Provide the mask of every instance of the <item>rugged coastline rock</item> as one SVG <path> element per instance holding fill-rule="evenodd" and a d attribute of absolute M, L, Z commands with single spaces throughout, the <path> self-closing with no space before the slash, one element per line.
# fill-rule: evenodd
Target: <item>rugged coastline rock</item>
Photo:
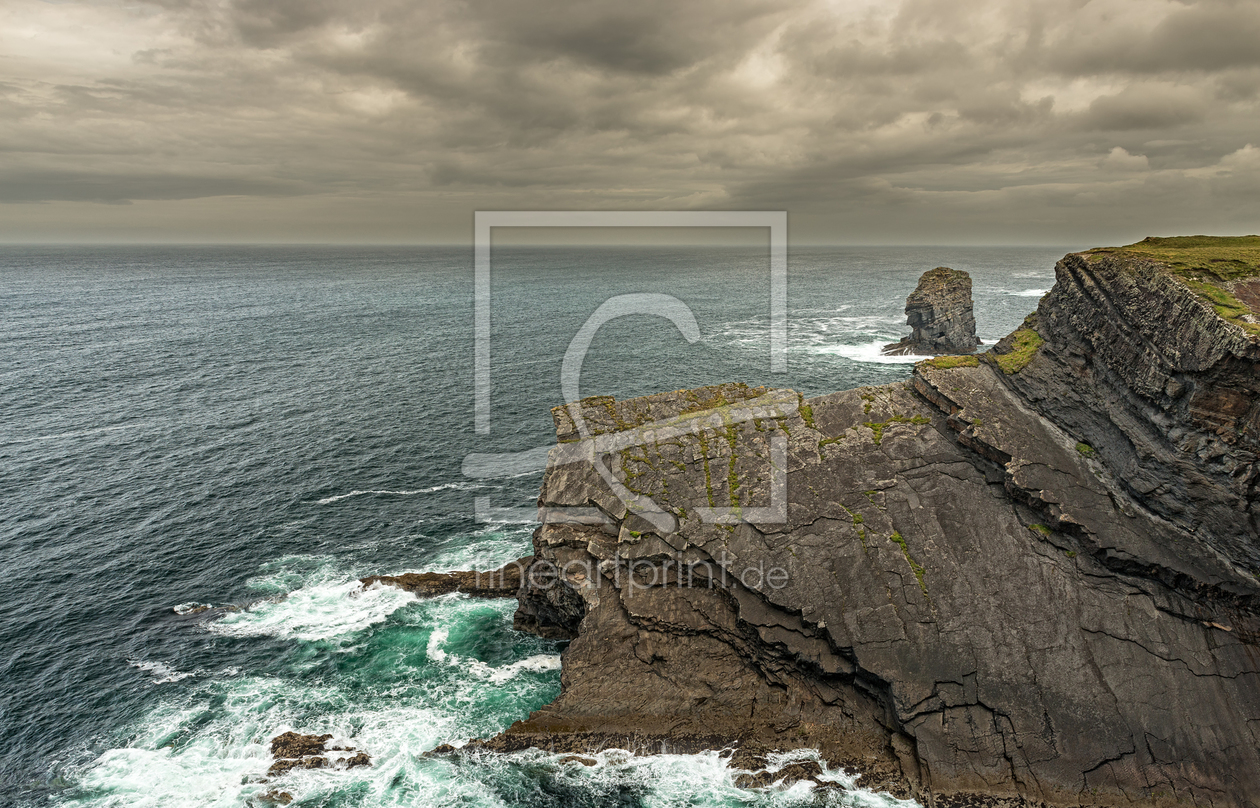
<path fill-rule="evenodd" d="M 938 267 L 923 274 L 906 302 L 907 323 L 913 328 L 912 333 L 896 343 L 886 345 L 883 350 L 884 355 L 914 355 L 971 354 L 981 342 L 977 337 L 972 302 L 972 282 L 967 272 L 943 267 Z"/>
<path fill-rule="evenodd" d="M 459 592 L 482 598 L 516 597 L 521 589 L 523 571 L 534 561 L 531 555 L 509 563 L 497 570 L 487 571 L 469 571 L 406 573 L 397 576 L 377 575 L 359 579 L 364 588 L 377 584 L 397 587 L 423 597 L 427 597 Z"/>
<path fill-rule="evenodd" d="M 270 752 L 275 760 L 268 770 L 267 777 L 280 776 L 294 769 L 319 769 L 331 767 L 334 762 L 341 768 L 346 769 L 371 765 L 371 758 L 367 753 L 354 748 L 341 746 L 327 747 L 327 743 L 333 736 L 329 734 L 316 735 L 299 733 L 288 731 L 273 738 L 270 745 Z M 356 753 L 352 755 L 342 755 L 334 761 L 329 761 L 328 752 Z"/>
<path fill-rule="evenodd" d="M 555 411 L 557 436 L 539 502 L 542 516 L 515 623 L 524 630 L 573 640 L 563 654 L 562 691 L 557 700 L 479 747 L 506 751 L 532 746 L 580 754 L 612 746 L 650 752 L 732 747 L 749 758 L 766 749 L 817 748 L 825 760 L 863 774 L 861 785 L 919 799 L 926 805 L 1260 806 L 1260 352 L 1254 309 L 1231 293 L 1260 273 L 1255 260 L 1225 270 L 1184 242 L 1068 255 L 1056 266 L 1057 284 L 1024 326 L 983 356 L 947 356 L 921 362 L 908 382 L 803 399 L 791 391 L 728 385 L 620 401 L 601 396 Z"/>

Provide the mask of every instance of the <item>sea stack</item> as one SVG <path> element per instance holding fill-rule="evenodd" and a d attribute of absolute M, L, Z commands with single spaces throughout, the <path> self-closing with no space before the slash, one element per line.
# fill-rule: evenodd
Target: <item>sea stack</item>
<path fill-rule="evenodd" d="M 913 355 L 972 354 L 981 341 L 977 338 L 973 312 L 971 280 L 967 272 L 944 267 L 938 267 L 923 274 L 916 288 L 907 299 L 905 310 L 912 333 L 898 342 L 884 346 L 884 355 Z"/>

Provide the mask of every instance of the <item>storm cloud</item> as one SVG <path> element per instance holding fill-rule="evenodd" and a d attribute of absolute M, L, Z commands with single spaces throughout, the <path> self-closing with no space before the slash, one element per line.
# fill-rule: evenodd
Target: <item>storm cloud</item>
<path fill-rule="evenodd" d="M 477 209 L 787 209 L 795 241 L 843 243 L 1102 243 L 1159 233 L 1256 232 L 1260 210 L 1260 4 L 1222 0 L 1033 0 L 1029 2 L 883 2 L 726 0 L 615 2 L 463 0 L 150 0 L 138 3 L 13 0 L 0 7 L 0 240 L 19 241 L 70 239 L 466 241 Z"/>

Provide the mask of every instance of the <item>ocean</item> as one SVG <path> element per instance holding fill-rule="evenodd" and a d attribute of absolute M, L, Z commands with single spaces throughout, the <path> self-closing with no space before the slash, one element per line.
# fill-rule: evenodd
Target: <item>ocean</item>
<path fill-rule="evenodd" d="M 989 343 L 1014 329 L 1053 283 L 1053 264 L 1068 248 L 800 248 L 789 252 L 789 368 L 770 373 L 768 251 L 751 247 L 501 247 L 492 252 L 489 436 L 474 430 L 474 314 L 472 249 L 420 247 L 26 247 L 0 246 L 0 681 L 0 804 L 19 806 L 249 806 L 273 789 L 292 793 L 295 806 L 664 806 L 913 805 L 864 791 L 838 770 L 830 775 L 849 789 L 819 796 L 803 783 L 781 792 L 740 791 L 718 754 L 634 757 L 612 750 L 589 769 L 541 752 L 460 760 L 422 757 L 434 745 L 492 735 L 559 694 L 561 644 L 513 632 L 514 603 L 447 596 L 423 601 L 391 588 L 361 589 L 356 579 L 371 574 L 494 567 L 529 552 L 533 525 L 519 518 L 478 522 L 475 498 L 508 515 L 534 503 L 542 476 L 534 471 L 497 479 L 466 478 L 461 465 L 468 454 L 524 451 L 552 442 L 551 407 L 561 404 L 560 366 L 570 341 L 601 302 L 614 295 L 639 292 L 673 294 L 694 312 L 702 337 L 690 345 L 665 319 L 618 318 L 599 331 L 584 362 L 581 395 L 631 396 L 727 381 L 790 387 L 809 395 L 908 378 L 910 363 L 879 358 L 878 347 L 907 333 L 903 304 L 921 272 L 942 264 L 972 273 L 979 336 Z M 265 783 L 270 738 L 286 730 L 331 734 L 373 756 L 371 768 L 297 771 Z"/>

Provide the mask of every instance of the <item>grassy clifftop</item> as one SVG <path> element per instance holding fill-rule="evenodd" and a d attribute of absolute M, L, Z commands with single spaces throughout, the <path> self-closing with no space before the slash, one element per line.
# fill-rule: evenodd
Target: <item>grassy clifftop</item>
<path fill-rule="evenodd" d="M 1182 237 L 1149 237 L 1139 242 L 1121 247 L 1096 248 L 1086 251 L 1086 255 L 1129 253 L 1158 261 L 1166 265 L 1176 274 L 1183 276 L 1198 276 L 1209 275 L 1219 282 L 1229 282 L 1260 275 L 1260 235 L 1233 237 L 1186 236 Z"/>
<path fill-rule="evenodd" d="M 1241 327 L 1252 336 L 1260 335 L 1260 235 L 1232 237 L 1187 236 L 1181 237 L 1149 237 L 1139 242 L 1121 247 L 1094 248 L 1083 253 L 1090 258 L 1111 255 L 1120 257 L 1129 256 L 1154 260 L 1165 266 L 1223 318 Z"/>

